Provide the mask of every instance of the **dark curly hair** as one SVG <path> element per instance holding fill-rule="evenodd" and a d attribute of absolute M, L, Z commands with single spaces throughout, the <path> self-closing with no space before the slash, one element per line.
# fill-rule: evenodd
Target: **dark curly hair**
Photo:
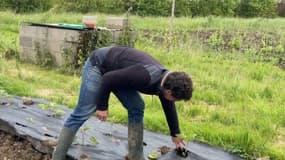
<path fill-rule="evenodd" d="M 184 72 L 171 72 L 166 78 L 166 79 L 163 85 L 163 88 L 168 89 L 170 89 L 172 92 L 172 96 L 178 100 L 190 100 L 192 96 L 193 88 L 193 83 L 191 78 Z"/>

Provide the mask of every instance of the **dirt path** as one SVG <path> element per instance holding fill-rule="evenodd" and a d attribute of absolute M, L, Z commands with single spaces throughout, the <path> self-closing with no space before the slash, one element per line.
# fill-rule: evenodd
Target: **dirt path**
<path fill-rule="evenodd" d="M 28 141 L 18 137 L 10 135 L 4 132 L 0 131 L 0 160 L 50 160 L 50 156 L 39 152 L 34 149 L 33 149 L 32 145 Z"/>

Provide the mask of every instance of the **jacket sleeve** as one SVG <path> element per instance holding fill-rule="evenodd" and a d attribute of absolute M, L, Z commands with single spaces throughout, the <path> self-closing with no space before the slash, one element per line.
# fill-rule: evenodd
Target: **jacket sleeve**
<path fill-rule="evenodd" d="M 105 73 L 102 77 L 102 81 L 97 98 L 96 99 L 97 110 L 107 110 L 108 108 L 108 102 L 111 91 L 119 89 L 136 89 L 136 90 L 144 87 L 148 84 L 150 80 L 150 76 L 149 74 L 142 65 L 132 65 L 134 66 L 129 66 L 129 67 L 116 70 Z"/>
<path fill-rule="evenodd" d="M 179 123 L 176 109 L 175 104 L 175 103 L 164 98 L 162 94 L 160 94 L 159 97 L 164 111 L 169 128 L 170 132 L 170 135 L 174 137 L 178 134 L 180 134 Z"/>

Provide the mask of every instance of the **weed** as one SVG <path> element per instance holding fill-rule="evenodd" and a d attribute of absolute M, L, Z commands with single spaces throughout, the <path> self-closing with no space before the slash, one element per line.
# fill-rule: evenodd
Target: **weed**
<path fill-rule="evenodd" d="M 39 107 L 46 111 L 48 111 L 48 115 L 47 116 L 55 117 L 60 116 L 64 114 L 66 114 L 64 113 L 66 112 L 61 109 L 59 109 L 59 105 L 58 105 L 54 103 L 45 104 L 41 103 L 43 104 L 39 104 Z"/>
<path fill-rule="evenodd" d="M 8 97 L 9 95 L 5 90 L 1 89 L 1 86 L 0 89 L 0 96 Z M 0 83 L 0 85 L 1 85 L 1 84 Z"/>
<path fill-rule="evenodd" d="M 35 123 L 35 122 L 34 118 L 30 117 L 26 119 L 28 120 L 27 121 L 31 123 Z"/>
<path fill-rule="evenodd" d="M 284 53 L 284 46 L 282 44 L 278 44 L 276 47 L 276 51 L 279 55 L 280 54 Z"/>
<path fill-rule="evenodd" d="M 223 49 L 224 41 L 222 37 L 216 32 L 217 33 L 212 34 L 208 40 L 209 43 L 211 47 L 213 47 L 215 50 L 220 51 Z"/>
<path fill-rule="evenodd" d="M 237 37 L 233 38 L 230 42 L 230 46 L 235 49 L 238 50 L 240 49 L 242 45 L 241 42 L 241 38 L 240 37 Z"/>

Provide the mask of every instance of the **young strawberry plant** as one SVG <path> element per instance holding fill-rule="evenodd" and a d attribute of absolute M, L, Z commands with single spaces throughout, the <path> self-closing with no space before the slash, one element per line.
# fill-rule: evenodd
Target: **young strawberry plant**
<path fill-rule="evenodd" d="M 39 107 L 48 112 L 47 116 L 52 117 L 57 117 L 62 115 L 65 114 L 65 113 L 66 112 L 61 109 L 59 109 L 59 105 L 55 103 L 50 103 L 48 104 L 39 104 Z"/>

